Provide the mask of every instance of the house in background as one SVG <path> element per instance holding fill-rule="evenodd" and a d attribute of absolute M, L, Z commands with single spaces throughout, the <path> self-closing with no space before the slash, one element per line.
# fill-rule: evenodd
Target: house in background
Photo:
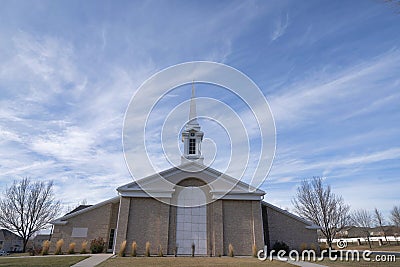
<path fill-rule="evenodd" d="M 0 229 L 0 250 L 3 250 L 7 252 L 22 252 L 23 246 L 23 239 L 17 235 L 6 229 Z"/>

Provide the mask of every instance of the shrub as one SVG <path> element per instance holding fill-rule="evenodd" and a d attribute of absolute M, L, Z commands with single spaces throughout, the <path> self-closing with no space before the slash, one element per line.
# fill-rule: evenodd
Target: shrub
<path fill-rule="evenodd" d="M 194 257 L 195 253 L 195 245 L 193 242 L 191 248 L 192 249 L 192 253 L 191 256 Z"/>
<path fill-rule="evenodd" d="M 307 243 L 301 243 L 300 248 L 300 252 L 301 252 L 308 249 L 308 247 Z"/>
<path fill-rule="evenodd" d="M 311 243 L 310 246 L 310 250 L 312 250 L 316 252 L 317 254 L 318 252 L 318 250 L 315 244 L 313 243 Z"/>
<path fill-rule="evenodd" d="M 120 249 L 118 255 L 118 256 L 123 257 L 125 257 L 126 245 L 127 241 L 125 239 L 121 244 Z"/>
<path fill-rule="evenodd" d="M 69 245 L 68 254 L 75 254 L 75 249 L 76 243 L 75 242 L 71 242 Z"/>
<path fill-rule="evenodd" d="M 56 246 L 55 255 L 60 255 L 64 254 L 62 252 L 63 243 L 64 245 L 64 241 L 65 240 L 61 239 L 56 242 Z"/>
<path fill-rule="evenodd" d="M 158 250 L 158 255 L 159 257 L 163 257 L 164 256 L 163 251 L 161 244 L 160 243 Z"/>
<path fill-rule="evenodd" d="M 275 242 L 272 248 L 274 251 L 275 249 L 274 253 L 275 255 L 280 251 L 282 250 L 286 252 L 285 256 L 286 255 L 288 255 L 289 251 L 289 246 L 284 242 L 276 241 L 278 242 Z"/>
<path fill-rule="evenodd" d="M 145 255 L 146 257 L 150 257 L 150 246 L 151 246 L 150 242 L 147 241 L 145 247 Z"/>
<path fill-rule="evenodd" d="M 104 251 L 105 245 L 105 240 L 104 242 L 103 238 L 99 237 L 99 238 L 91 240 L 90 249 L 92 254 L 101 253 Z"/>
<path fill-rule="evenodd" d="M 40 247 L 30 248 L 28 251 L 29 255 L 32 256 L 38 255 L 42 253 L 42 247 L 38 246 Z"/>
<path fill-rule="evenodd" d="M 49 253 L 50 242 L 51 241 L 47 240 L 43 242 L 42 249 L 42 253 L 40 254 L 44 255 L 48 255 Z"/>
<path fill-rule="evenodd" d="M 136 257 L 137 255 L 137 245 L 136 241 L 133 241 L 131 247 L 131 255 L 132 257 Z"/>
<path fill-rule="evenodd" d="M 256 258 L 257 256 L 258 251 L 257 247 L 258 246 L 254 243 L 252 247 L 252 256 Z"/>
<path fill-rule="evenodd" d="M 234 257 L 234 249 L 232 244 L 230 243 L 228 248 L 229 252 L 228 253 L 229 257 Z"/>
<path fill-rule="evenodd" d="M 80 253 L 82 254 L 86 254 L 88 253 L 87 250 L 87 246 L 88 242 L 87 241 L 83 241 L 81 244 L 81 249 Z"/>

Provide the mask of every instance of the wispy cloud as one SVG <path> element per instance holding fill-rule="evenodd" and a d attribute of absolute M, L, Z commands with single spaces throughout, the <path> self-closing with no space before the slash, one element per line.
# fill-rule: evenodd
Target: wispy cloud
<path fill-rule="evenodd" d="M 367 3 L 345 4 L 338 2 L 328 6 L 313 3 L 241 1 L 225 3 L 186 3 L 176 4 L 152 2 L 134 3 L 129 1 L 106 8 L 86 1 L 79 8 L 65 1 L 52 5 L 20 5 L 8 3 L 1 9 L 0 44 L 0 186 L 4 188 L 15 176 L 30 176 L 45 180 L 56 179 L 57 193 L 66 203 L 75 204 L 86 197 L 90 204 L 115 195 L 114 188 L 131 180 L 122 152 L 121 135 L 124 113 L 132 95 L 142 82 L 157 71 L 174 64 L 194 60 L 212 60 L 226 63 L 249 75 L 256 82 L 265 85 L 264 90 L 276 120 L 278 147 L 276 160 L 269 179 L 264 185 L 268 200 L 288 208 L 299 178 L 322 175 L 358 207 L 363 205 L 360 195 L 352 196 L 349 188 L 359 185 L 378 203 L 385 205 L 398 200 L 393 188 L 400 186 L 396 179 L 398 175 L 399 132 L 398 119 L 400 56 L 398 45 L 400 38 L 398 28 L 399 18 L 384 5 Z M 157 128 L 163 116 L 154 116 L 150 125 L 148 142 L 155 160 L 162 169 L 166 160 L 158 150 Z M 210 130 L 204 134 L 216 141 L 217 153 L 228 151 L 224 134 L 218 135 L 221 128 L 208 126 Z M 257 150 L 257 127 L 250 123 L 251 113 L 238 109 L 250 136 L 251 145 Z M 218 112 L 218 106 L 209 105 L 206 109 L 213 109 L 216 117 L 223 117 L 228 125 L 233 119 Z M 228 98 L 222 92 L 212 96 L 225 100 L 234 107 L 238 100 Z M 177 149 L 177 139 L 172 135 L 170 149 Z M 167 97 L 167 106 L 183 96 Z M 224 168 L 226 160 L 218 159 L 214 166 Z M 148 90 L 149 100 L 157 90 Z M 388 192 L 389 199 L 378 198 Z M 179 131 L 178 123 L 173 132 Z M 215 153 L 210 145 L 210 153 Z"/>
<path fill-rule="evenodd" d="M 328 111 L 332 110 L 331 103 L 336 102 L 345 105 L 342 101 L 346 101 L 373 96 L 367 94 L 373 90 L 383 74 L 387 75 L 394 75 L 400 67 L 399 63 L 400 55 L 399 50 L 392 50 L 380 56 L 354 66 L 350 66 L 346 69 L 331 73 L 313 73 L 312 77 L 288 86 L 284 92 L 281 91 L 269 97 L 271 106 L 276 120 L 280 123 L 287 123 L 295 125 L 305 119 L 323 115 Z M 384 90 L 393 88 L 393 84 L 389 82 Z M 386 101 L 393 101 L 395 97 L 387 97 Z M 346 111 L 355 106 L 344 106 Z M 337 112 L 336 116 L 348 117 Z"/>
<path fill-rule="evenodd" d="M 285 156 L 282 152 L 282 158 L 277 158 L 276 162 L 271 173 L 272 182 L 287 182 L 291 180 L 299 180 L 307 177 L 301 176 L 308 171 L 318 172 L 313 175 L 322 175 L 325 170 L 333 170 L 331 169 L 346 171 L 356 168 L 361 169 L 373 163 L 377 163 L 382 161 L 396 159 L 400 159 L 400 148 L 392 148 L 381 151 L 376 151 L 358 155 L 343 155 L 339 157 L 332 157 L 325 159 L 320 159 L 316 160 L 315 158 L 305 159 L 297 157 L 294 160 L 292 155 Z"/>
<path fill-rule="evenodd" d="M 284 35 L 290 23 L 289 16 L 289 15 L 287 12 L 286 15 L 281 17 L 275 21 L 275 23 L 273 31 L 271 35 L 271 41 L 274 41 Z"/>

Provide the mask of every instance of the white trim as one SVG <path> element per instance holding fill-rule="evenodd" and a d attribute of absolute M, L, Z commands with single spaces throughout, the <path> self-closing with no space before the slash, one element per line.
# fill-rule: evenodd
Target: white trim
<path fill-rule="evenodd" d="M 215 194 L 213 194 L 213 199 L 218 199 L 235 200 L 261 200 L 261 197 L 256 195 L 240 194 L 227 194 L 221 197 L 217 197 L 219 196 Z"/>
<path fill-rule="evenodd" d="M 317 225 L 313 224 L 314 225 L 304 227 L 307 229 L 314 230 L 322 229 L 321 228 L 321 227 Z"/>
<path fill-rule="evenodd" d="M 113 253 L 115 256 L 116 252 L 115 250 L 116 248 L 116 244 L 118 233 L 119 224 L 119 220 L 121 208 L 121 204 L 122 196 L 119 196 L 119 204 L 118 211 L 117 222 L 114 235 L 115 235 L 113 242 Z"/>
<path fill-rule="evenodd" d="M 122 196 L 135 197 L 160 197 L 171 198 L 173 191 L 158 189 L 152 190 L 150 185 L 148 189 L 143 190 L 142 188 L 160 178 L 166 179 L 179 173 L 189 172 L 193 174 L 201 172 L 215 179 L 213 181 L 209 181 L 208 184 L 211 184 L 218 179 L 222 178 L 225 183 L 231 184 L 234 191 L 226 192 L 225 190 L 224 194 L 230 194 L 232 199 L 234 194 L 249 194 L 263 196 L 265 192 L 228 175 L 222 173 L 212 168 L 193 161 L 190 161 L 177 167 L 173 167 L 163 171 L 148 176 L 138 180 L 119 187 L 116 189 Z M 139 193 L 140 191 L 149 192 L 153 196 L 149 196 L 145 193 Z M 184 170 L 189 167 L 194 167 L 189 171 Z M 167 180 L 169 183 L 173 183 L 171 181 Z M 238 197 L 239 199 L 243 199 L 243 197 Z M 217 198 L 222 198 L 220 197 L 214 196 Z"/>
<path fill-rule="evenodd" d="M 154 198 L 172 198 L 172 194 L 176 191 L 174 190 L 159 191 L 153 190 L 145 190 L 147 191 L 141 190 L 136 190 L 132 191 L 124 190 L 125 191 L 120 191 L 120 196 L 127 197 L 135 197 Z M 151 193 L 151 195 L 150 196 L 147 192 Z"/>
<path fill-rule="evenodd" d="M 56 219 L 56 220 L 50 222 L 51 224 L 56 225 L 65 225 L 69 222 L 65 220 L 66 221 L 61 221 L 60 219 Z"/>

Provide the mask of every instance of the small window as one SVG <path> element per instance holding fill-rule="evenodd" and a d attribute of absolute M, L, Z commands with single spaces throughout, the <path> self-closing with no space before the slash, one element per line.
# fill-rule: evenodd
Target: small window
<path fill-rule="evenodd" d="M 189 154 L 196 154 L 196 143 L 195 139 L 189 139 Z"/>
<path fill-rule="evenodd" d="M 88 228 L 76 228 L 74 227 L 72 231 L 71 237 L 77 237 L 75 238 L 83 237 L 87 237 L 87 234 Z"/>

